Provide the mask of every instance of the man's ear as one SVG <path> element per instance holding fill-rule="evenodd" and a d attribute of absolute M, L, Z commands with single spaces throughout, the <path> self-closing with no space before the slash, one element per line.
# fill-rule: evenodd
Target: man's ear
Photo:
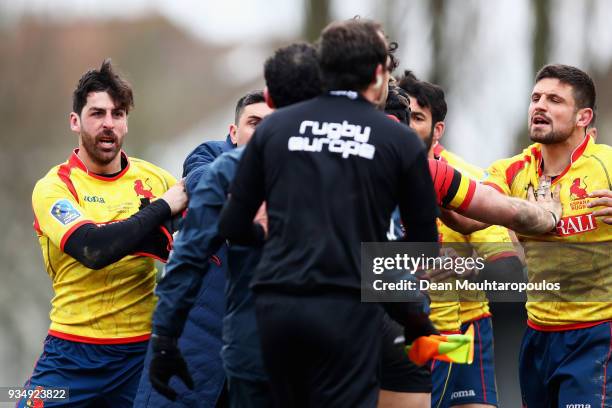
<path fill-rule="evenodd" d="M 272 109 L 275 109 L 276 107 L 269 93 L 269 90 L 267 86 L 265 86 L 263 91 L 264 99 L 268 107 Z"/>
<path fill-rule="evenodd" d="M 577 113 L 577 121 L 576 126 L 581 127 L 587 128 L 590 123 L 592 122 L 593 118 L 593 110 L 590 108 L 582 108 L 584 109 L 579 109 Z"/>
<path fill-rule="evenodd" d="M 441 121 L 435 123 L 433 131 L 433 138 L 432 145 L 434 145 L 439 142 L 443 135 L 445 130 L 445 122 Z"/>
<path fill-rule="evenodd" d="M 234 124 L 230 124 L 229 127 L 229 132 L 230 138 L 233 144 L 236 145 L 237 145 L 237 126 Z"/>
<path fill-rule="evenodd" d="M 384 75 L 383 68 L 382 64 L 378 64 L 375 70 L 374 79 L 374 86 L 377 90 L 378 89 L 383 85 L 384 79 Z"/>
<path fill-rule="evenodd" d="M 75 112 L 71 112 L 69 116 L 69 118 L 70 130 L 77 133 L 80 133 L 81 129 L 80 117 Z"/>

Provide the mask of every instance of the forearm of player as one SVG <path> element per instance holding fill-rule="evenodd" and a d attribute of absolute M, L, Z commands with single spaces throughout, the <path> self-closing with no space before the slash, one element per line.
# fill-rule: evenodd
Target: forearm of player
<path fill-rule="evenodd" d="M 171 216 L 171 209 L 166 201 L 161 199 L 155 201 L 125 220 L 105 225 L 86 224 L 76 229 L 67 240 L 63 251 L 71 256 L 88 268 L 99 269 L 109 265 L 134 252 L 142 239 L 143 239 L 162 223 Z"/>
<path fill-rule="evenodd" d="M 490 224 L 484 223 L 462 215 L 454 211 L 441 208 L 441 214 L 440 218 L 445 225 L 454 230 L 464 235 L 468 235 L 472 233 L 486 228 L 490 226 Z M 464 213 L 466 211 L 461 211 Z"/>
<path fill-rule="evenodd" d="M 521 199 L 505 196 L 494 189 L 485 185 L 479 184 L 476 188 L 473 200 L 468 207 L 460 212 L 464 216 L 471 218 L 486 224 L 492 224 L 501 225 L 522 234 L 535 235 L 545 233 L 550 231 L 554 228 L 556 220 L 558 216 L 537 205 Z"/>
<path fill-rule="evenodd" d="M 547 233 L 554 229 L 559 217 L 551 212 L 527 201 L 516 198 L 507 198 L 513 210 L 509 210 L 511 217 L 507 224 L 501 224 L 519 233 L 530 235 L 537 235 Z"/>

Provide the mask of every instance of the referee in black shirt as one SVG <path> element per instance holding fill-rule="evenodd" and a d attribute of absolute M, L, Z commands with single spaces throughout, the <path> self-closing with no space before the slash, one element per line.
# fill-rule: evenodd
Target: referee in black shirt
<path fill-rule="evenodd" d="M 275 401 L 280 407 L 375 407 L 378 395 L 378 367 L 380 360 L 380 336 L 383 311 L 380 304 L 360 302 L 360 242 L 385 241 L 393 208 L 399 206 L 408 241 L 437 242 L 436 216 L 437 209 L 424 146 L 404 125 L 392 121 L 374 107 L 385 99 L 391 62 L 389 46 L 379 25 L 366 19 L 332 22 L 321 34 L 319 54 L 322 76 L 328 90 L 325 95 L 278 110 L 260 124 L 245 151 L 220 220 L 219 231 L 233 243 L 254 244 L 263 242 L 264 229 L 251 221 L 263 201 L 267 204 L 269 233 L 252 283 L 264 361 Z M 421 305 L 413 303 L 390 303 L 385 305 L 390 315 L 405 326 L 407 338 L 430 334 L 433 328 Z"/>

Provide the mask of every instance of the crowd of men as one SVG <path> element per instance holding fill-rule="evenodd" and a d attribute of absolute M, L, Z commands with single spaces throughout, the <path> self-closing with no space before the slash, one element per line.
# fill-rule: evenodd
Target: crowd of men
<path fill-rule="evenodd" d="M 153 164 L 126 155 L 121 148 L 133 99 L 131 86 L 115 72 L 109 60 L 83 75 L 74 92 L 70 126 L 80 142 L 67 161 L 53 168 L 35 186 L 32 199 L 36 230 L 55 295 L 52 301 L 51 324 L 43 351 L 25 388 L 68 387 L 69 399 L 46 401 L 44 406 L 164 407 L 168 406 L 239 407 L 485 407 L 498 405 L 494 366 L 492 318 L 485 293 L 476 291 L 467 299 L 438 298 L 418 292 L 410 302 L 366 302 L 362 300 L 361 242 L 403 241 L 423 243 L 421 256 L 438 256 L 441 243 L 464 243 L 462 257 L 476 253 L 485 260 L 484 277 L 522 276 L 525 262 L 530 282 L 552 277 L 542 246 L 526 246 L 524 256 L 516 243 L 600 244 L 596 249 L 581 247 L 587 268 L 555 270 L 559 276 L 577 275 L 584 288 L 599 288 L 601 295 L 589 302 L 562 295 L 543 301 L 527 296 L 528 325 L 519 356 L 522 399 L 525 407 L 612 406 L 612 297 L 600 278 L 610 267 L 609 243 L 612 239 L 612 148 L 594 141 L 595 87 L 587 73 L 568 65 L 546 65 L 536 75 L 528 113 L 530 145 L 519 155 L 493 163 L 485 172 L 442 147 L 447 107 L 443 88 L 419 79 L 410 71 L 390 75 L 399 65 L 379 23 L 354 19 L 329 23 L 316 44 L 296 43 L 279 49 L 264 64 L 265 90 L 250 92 L 239 100 L 226 140 L 202 143 L 186 158 L 180 182 Z M 433 360 L 423 366 L 410 361 L 403 347 L 424 336 L 465 332 L 470 324 L 475 326 L 474 363 L 458 364 Z M 154 259 L 168 262 L 156 287 Z M 16 406 L 33 406 L 34 397 L 21 399 Z"/>

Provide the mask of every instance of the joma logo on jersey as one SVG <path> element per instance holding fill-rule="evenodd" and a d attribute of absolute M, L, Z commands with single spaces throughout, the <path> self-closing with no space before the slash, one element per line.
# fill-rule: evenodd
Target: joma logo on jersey
<path fill-rule="evenodd" d="M 309 129 L 312 136 L 327 136 L 325 137 L 316 137 L 311 140 L 308 136 L 293 136 L 288 139 L 288 147 L 289 151 L 321 152 L 326 145 L 328 152 L 340 154 L 344 158 L 351 156 L 357 156 L 372 160 L 376 151 L 373 145 L 366 143 L 369 139 L 371 131 L 369 125 L 363 128 L 359 125 L 353 125 L 344 120 L 342 123 L 326 122 L 320 123 L 316 121 L 305 120 L 300 123 L 299 134 L 304 135 Z M 352 140 L 343 140 L 342 137 L 354 139 Z"/>
<path fill-rule="evenodd" d="M 102 197 L 94 196 L 88 196 L 86 195 L 82 197 L 85 202 L 95 203 L 99 203 L 104 204 L 105 202 L 105 201 Z"/>
<path fill-rule="evenodd" d="M 451 394 L 451 399 L 463 398 L 468 397 L 475 397 L 476 395 L 474 390 L 472 389 L 468 390 L 466 390 L 456 391 Z"/>
<path fill-rule="evenodd" d="M 573 404 L 566 404 L 565 408 L 591 408 L 591 404 L 587 403 L 588 404 L 575 403 L 577 404 L 571 403 Z"/>
<path fill-rule="evenodd" d="M 597 223 L 592 213 L 575 216 L 564 217 L 559 220 L 556 230 L 558 235 L 565 236 L 573 235 L 582 233 L 593 230 L 597 229 Z"/>

